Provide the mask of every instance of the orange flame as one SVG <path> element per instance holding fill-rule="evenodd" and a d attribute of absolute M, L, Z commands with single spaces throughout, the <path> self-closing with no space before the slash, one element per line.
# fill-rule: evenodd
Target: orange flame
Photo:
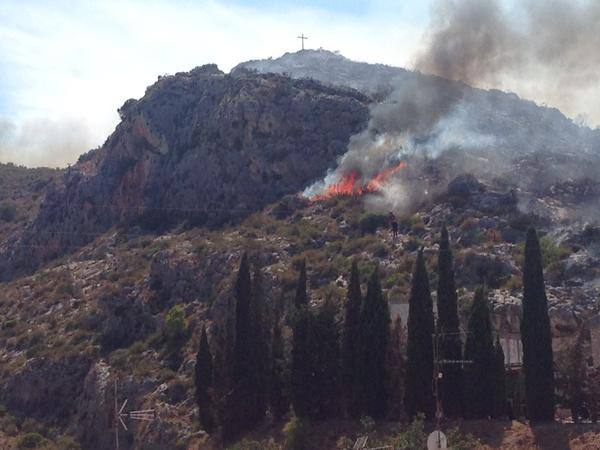
<path fill-rule="evenodd" d="M 379 191 L 392 175 L 407 167 L 407 165 L 405 162 L 400 162 L 397 166 L 385 169 L 374 177 L 372 180 L 367 183 L 366 188 L 367 192 L 374 192 Z"/>
<path fill-rule="evenodd" d="M 379 192 L 394 174 L 408 166 L 405 162 L 401 162 L 397 165 L 383 170 L 365 184 L 362 184 L 362 174 L 357 170 L 353 170 L 343 174 L 339 182 L 332 184 L 326 188 L 324 193 L 313 197 L 312 200 L 317 201 L 329 199 L 336 196 L 361 196 L 368 193 Z"/>

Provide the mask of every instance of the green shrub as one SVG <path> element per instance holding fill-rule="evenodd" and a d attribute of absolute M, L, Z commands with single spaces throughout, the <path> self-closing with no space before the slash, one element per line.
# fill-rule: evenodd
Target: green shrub
<path fill-rule="evenodd" d="M 555 242 L 550 236 L 546 235 L 546 236 L 541 237 L 539 241 L 542 254 L 544 269 L 551 265 L 568 256 L 571 251 L 567 248 L 558 246 Z"/>
<path fill-rule="evenodd" d="M 227 448 L 227 450 L 263 450 L 264 448 L 262 443 L 257 441 L 251 440 L 246 438 L 239 442 L 238 442 Z"/>
<path fill-rule="evenodd" d="M 184 309 L 182 305 L 174 305 L 169 311 L 166 316 L 164 332 L 167 350 L 170 353 L 174 353 L 179 351 L 182 345 L 186 342 L 188 335 L 188 323 L 186 318 Z"/>
<path fill-rule="evenodd" d="M 350 438 L 347 436 L 342 436 L 337 440 L 336 445 L 336 449 L 339 450 L 348 450 L 353 449 L 353 448 L 355 441 Z"/>
<path fill-rule="evenodd" d="M 130 365 L 128 364 L 129 358 L 129 354 L 128 350 L 124 349 L 118 349 L 113 352 L 110 356 L 110 363 L 116 368 L 121 369 L 125 369 Z"/>
<path fill-rule="evenodd" d="M 412 450 L 425 448 L 427 436 L 424 429 L 424 416 L 420 413 L 408 426 L 405 430 L 398 435 L 392 438 L 390 443 L 396 450 Z"/>
<path fill-rule="evenodd" d="M 311 450 L 309 439 L 309 427 L 307 422 L 295 416 L 293 416 L 285 425 L 283 431 L 285 438 L 284 450 Z"/>
<path fill-rule="evenodd" d="M 390 289 L 396 286 L 399 282 L 399 278 L 397 274 L 393 274 L 388 277 L 385 280 L 383 284 L 386 289 Z"/>
<path fill-rule="evenodd" d="M 81 446 L 78 442 L 77 440 L 70 436 L 61 436 L 56 442 L 58 449 L 63 450 L 81 450 Z"/>
<path fill-rule="evenodd" d="M 449 448 L 451 448 L 454 450 L 470 450 L 480 448 L 481 444 L 477 439 L 470 434 L 464 434 L 460 431 L 459 427 L 454 427 L 454 428 L 447 430 L 446 434 L 448 441 Z"/>
<path fill-rule="evenodd" d="M 382 242 L 377 242 L 371 245 L 370 245 L 368 249 L 373 255 L 374 256 L 378 258 L 384 258 L 389 255 L 390 251 L 390 249 Z"/>
<path fill-rule="evenodd" d="M 526 232 L 529 227 L 535 226 L 539 222 L 539 218 L 534 214 L 516 213 L 509 218 L 508 223 L 510 227 L 519 231 Z"/>
<path fill-rule="evenodd" d="M 405 250 L 409 252 L 413 252 L 417 250 L 424 245 L 423 241 L 421 239 L 414 237 L 411 236 L 404 246 Z"/>
<path fill-rule="evenodd" d="M 46 440 L 42 435 L 36 432 L 31 433 L 27 433 L 19 440 L 18 447 L 20 449 L 28 449 L 37 448 L 44 444 Z"/>
<path fill-rule="evenodd" d="M 227 450 L 281 450 L 281 446 L 277 444 L 273 438 L 271 438 L 268 440 L 257 441 L 246 438 L 241 441 L 234 444 L 228 447 L 227 446 Z M 186 446 L 181 448 L 187 448 Z"/>
<path fill-rule="evenodd" d="M 129 351 L 132 354 L 140 354 L 146 350 L 147 348 L 146 344 L 142 341 L 138 341 L 136 342 L 130 346 Z"/>
<path fill-rule="evenodd" d="M 570 250 L 566 247 L 558 246 L 550 236 L 546 235 L 539 239 L 540 248 L 542 255 L 543 267 L 546 268 L 554 264 L 568 256 L 570 254 Z M 520 267 L 522 267 L 524 262 L 524 251 L 525 243 L 523 242 L 515 247 L 513 251 L 513 258 L 516 264 Z"/>
<path fill-rule="evenodd" d="M 523 285 L 522 284 L 522 276 L 518 275 L 512 275 L 506 282 L 503 287 L 509 291 L 513 292 L 516 291 L 522 290 Z"/>
<path fill-rule="evenodd" d="M 31 418 L 25 418 L 21 425 L 21 431 L 27 433 L 46 434 L 44 425 Z"/>
<path fill-rule="evenodd" d="M 360 419 L 361 427 L 362 425 L 364 432 L 368 433 L 372 432 L 375 428 L 376 424 L 373 418 L 369 416 L 362 416 Z"/>
<path fill-rule="evenodd" d="M 17 425 L 14 422 L 10 422 L 6 424 L 2 424 L 2 429 L 5 434 L 12 437 L 16 436 L 19 432 Z"/>
<path fill-rule="evenodd" d="M 387 225 L 388 220 L 387 215 L 383 214 L 366 213 L 361 216 L 359 220 L 359 227 L 361 234 L 372 234 L 376 233 L 377 229 L 388 226 Z"/>
<path fill-rule="evenodd" d="M 5 222 L 11 222 L 15 219 L 16 215 L 16 207 L 11 203 L 7 202 L 3 202 L 0 206 L 0 220 L 4 221 Z"/>

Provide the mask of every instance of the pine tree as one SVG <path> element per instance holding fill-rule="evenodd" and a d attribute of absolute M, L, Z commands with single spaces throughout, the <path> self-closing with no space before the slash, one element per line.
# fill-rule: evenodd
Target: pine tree
<path fill-rule="evenodd" d="M 334 416 L 337 411 L 336 397 L 339 368 L 339 359 L 338 336 L 335 320 L 336 311 L 335 306 L 328 298 L 320 308 L 316 316 L 311 319 L 309 338 L 309 347 L 312 370 L 312 402 L 310 415 L 312 419 L 322 419 Z"/>
<path fill-rule="evenodd" d="M 489 309 L 484 290 L 481 286 L 476 291 L 468 323 L 468 334 L 465 349 L 465 358 L 473 362 L 466 369 L 465 398 L 465 415 L 470 418 L 487 418 L 493 415 L 494 409 L 495 373 L 494 349 Z"/>
<path fill-rule="evenodd" d="M 361 353 L 358 374 L 360 378 L 359 411 L 364 414 L 374 418 L 383 418 L 387 414 L 386 371 L 386 361 L 390 327 L 390 318 L 389 307 L 381 289 L 379 274 L 379 270 L 376 266 L 369 280 L 366 295 L 362 305 L 360 317 L 360 342 L 359 349 Z"/>
<path fill-rule="evenodd" d="M 543 275 L 542 257 L 536 230 L 530 229 L 527 234 L 523 273 L 523 311 L 521 325 L 521 338 L 523 346 L 523 367 L 525 379 L 525 387 L 528 418 L 533 421 L 552 421 L 554 417 L 554 380 L 552 342 L 547 300 Z"/>
<path fill-rule="evenodd" d="M 357 375 L 358 359 L 359 354 L 357 350 L 360 320 L 360 313 L 362 301 L 362 296 L 357 262 L 353 260 L 350 274 L 344 314 L 344 322 L 342 346 L 342 389 L 343 401 L 345 408 L 347 414 L 354 417 L 357 415 L 356 408 L 358 385 Z"/>
<path fill-rule="evenodd" d="M 296 290 L 293 324 L 291 374 L 291 400 L 294 411 L 297 416 L 301 418 L 309 417 L 312 409 L 312 379 L 313 375 L 312 370 L 311 354 L 309 348 L 309 336 L 311 321 L 311 315 L 308 303 L 307 284 L 306 265 L 304 260 L 301 265 Z"/>
<path fill-rule="evenodd" d="M 205 431 L 210 434 L 213 430 L 215 425 L 213 413 L 214 414 L 211 395 L 213 386 L 213 361 L 209 346 L 205 328 L 202 328 L 200 342 L 195 365 L 195 385 L 196 393 L 195 397 L 199 410 L 199 420 L 200 424 Z"/>
<path fill-rule="evenodd" d="M 447 230 L 444 225 L 441 232 L 438 260 L 438 281 L 437 298 L 438 324 L 441 335 L 441 356 L 448 360 L 462 360 L 462 343 L 459 332 L 459 321 L 457 307 L 457 297 L 455 285 L 452 257 Z M 463 416 L 463 376 L 462 367 L 458 364 L 444 365 L 442 369 L 443 375 L 440 385 L 441 400 L 444 412 L 447 417 L 454 418 Z"/>
<path fill-rule="evenodd" d="M 497 419 L 502 419 L 506 417 L 507 411 L 506 379 L 505 368 L 505 357 L 498 335 L 494 347 L 494 364 L 495 368 L 494 372 L 495 376 L 494 406 L 493 417 Z"/>
<path fill-rule="evenodd" d="M 427 418 L 433 418 L 435 405 L 432 388 L 433 360 L 433 341 L 434 325 L 432 301 L 427 273 L 421 249 L 418 254 L 413 275 L 409 306 L 407 353 L 404 406 L 409 417 L 413 418 L 419 413 L 425 414 Z"/>

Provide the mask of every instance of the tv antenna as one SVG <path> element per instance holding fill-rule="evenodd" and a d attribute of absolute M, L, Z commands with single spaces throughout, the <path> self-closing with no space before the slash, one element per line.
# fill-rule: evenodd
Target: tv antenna
<path fill-rule="evenodd" d="M 304 41 L 308 39 L 309 38 L 302 33 L 301 35 L 297 37 L 297 38 L 301 40 L 301 49 L 304 50 Z"/>
<path fill-rule="evenodd" d="M 379 447 L 368 448 L 366 447 L 368 438 L 368 436 L 362 436 L 357 439 L 353 447 L 353 450 L 393 450 L 393 447 L 388 445 Z"/>
<path fill-rule="evenodd" d="M 119 409 L 118 406 L 118 392 L 117 381 L 115 378 L 114 385 L 114 422 L 115 444 L 115 450 L 119 450 L 119 421 L 124 430 L 129 431 L 123 419 L 127 418 L 131 420 L 151 422 L 155 420 L 156 416 L 156 413 L 154 409 L 134 410 L 127 412 L 124 411 L 128 401 L 126 398 Z"/>

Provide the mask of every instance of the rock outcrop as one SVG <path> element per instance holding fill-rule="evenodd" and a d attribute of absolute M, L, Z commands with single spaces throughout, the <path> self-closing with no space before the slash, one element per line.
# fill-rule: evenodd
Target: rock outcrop
<path fill-rule="evenodd" d="M 327 87 L 315 81 L 295 80 L 279 75 L 260 75 L 241 70 L 226 76 L 212 64 L 188 72 L 160 78 L 140 100 L 128 100 L 119 111 L 122 121 L 103 146 L 84 155 L 65 175 L 64 186 L 53 189 L 47 196 L 35 221 L 26 232 L 15 258 L 16 272 L 25 272 L 71 248 L 87 243 L 112 226 L 138 224 L 147 229 L 163 228 L 182 222 L 212 227 L 235 221 L 288 194 L 298 192 L 311 182 L 323 176 L 346 149 L 349 138 L 365 126 L 368 118 L 368 100 L 364 95 L 349 89 Z M 3 277 L 13 275 L 8 268 Z"/>
<path fill-rule="evenodd" d="M 6 398 L 7 404 L 12 410 L 29 417 L 51 419 L 58 422 L 63 422 L 69 418 L 75 410 L 77 398 L 81 394 L 83 382 L 91 362 L 89 358 L 84 356 L 75 355 L 55 360 L 44 358 L 33 358 L 24 366 L 20 372 L 13 375 L 8 383 Z"/>

